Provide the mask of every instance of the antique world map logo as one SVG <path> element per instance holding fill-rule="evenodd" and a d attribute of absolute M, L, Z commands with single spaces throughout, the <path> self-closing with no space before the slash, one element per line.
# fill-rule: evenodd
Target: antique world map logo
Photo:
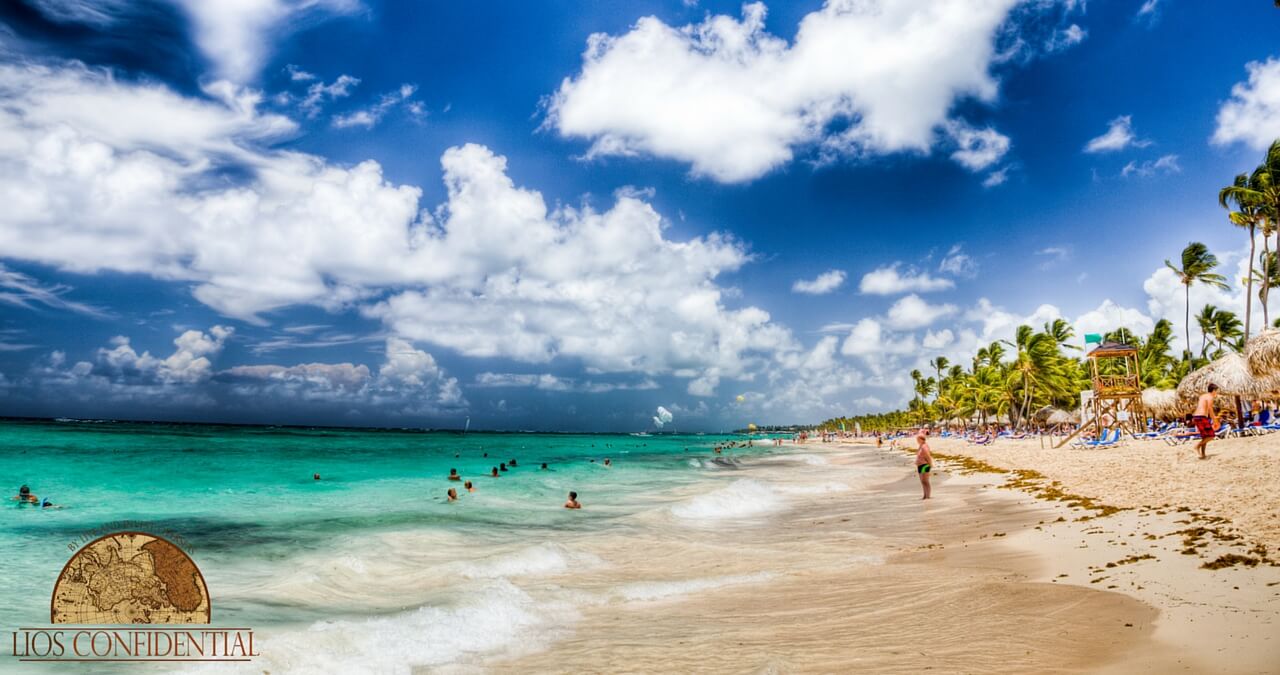
<path fill-rule="evenodd" d="M 247 662 L 260 655 L 255 648 L 253 631 L 249 628 L 212 627 L 212 605 L 209 591 L 201 571 L 187 553 L 167 538 L 139 531 L 117 531 L 93 539 L 77 549 L 58 575 L 50 603 L 50 627 L 21 627 L 12 633 L 12 655 L 20 661 L 72 663 L 133 662 Z"/>
<path fill-rule="evenodd" d="M 208 624 L 211 620 L 211 605 L 208 590 L 201 572 L 187 554 L 166 539 L 139 532 L 120 532 L 101 537 L 84 546 L 67 562 L 55 585 L 51 603 L 51 623 L 91 625 L 118 624 Z"/>

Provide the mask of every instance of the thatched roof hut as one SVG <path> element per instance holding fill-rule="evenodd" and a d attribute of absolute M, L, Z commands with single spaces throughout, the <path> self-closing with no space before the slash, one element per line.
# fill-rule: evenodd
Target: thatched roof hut
<path fill-rule="evenodd" d="M 1260 376 L 1271 376 L 1280 375 L 1280 329 L 1266 330 L 1251 338 L 1246 345 L 1244 354 L 1250 368 L 1253 373 Z"/>
<path fill-rule="evenodd" d="M 1229 396 L 1238 396 L 1248 398 L 1274 398 L 1276 390 L 1280 388 L 1280 373 L 1274 376 L 1257 377 L 1250 367 L 1247 358 L 1242 354 L 1230 353 L 1187 375 L 1177 387 L 1177 393 L 1180 399 L 1193 402 L 1207 390 L 1208 384 L 1213 383 L 1218 385 L 1220 393 Z"/>
<path fill-rule="evenodd" d="M 1189 411 L 1177 390 L 1164 390 L 1153 388 L 1149 388 L 1142 391 L 1142 402 L 1144 408 L 1159 417 L 1167 417 L 1179 415 Z"/>
<path fill-rule="evenodd" d="M 1063 410 L 1059 410 L 1055 409 L 1047 418 L 1046 422 L 1050 425 L 1056 425 L 1066 423 L 1079 423 L 1079 414 L 1075 412 L 1070 412 Z"/>

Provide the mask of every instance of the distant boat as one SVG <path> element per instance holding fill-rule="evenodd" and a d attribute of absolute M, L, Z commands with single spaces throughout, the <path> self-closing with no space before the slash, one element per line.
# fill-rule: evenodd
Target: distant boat
<path fill-rule="evenodd" d="M 650 436 L 650 434 L 646 432 L 634 432 L 629 435 L 633 436 L 642 437 L 646 437 Z"/>

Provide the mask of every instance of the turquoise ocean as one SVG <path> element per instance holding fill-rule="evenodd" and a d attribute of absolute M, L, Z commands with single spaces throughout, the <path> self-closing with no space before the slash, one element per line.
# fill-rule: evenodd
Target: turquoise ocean
<path fill-rule="evenodd" d="M 415 640 L 431 643 L 427 662 L 445 662 L 547 632 L 537 627 L 547 612 L 506 580 L 524 574 L 554 573 L 599 562 L 579 557 L 561 542 L 605 532 L 624 535 L 637 514 L 665 507 L 672 494 L 688 494 L 739 462 L 787 452 L 757 435 L 754 447 L 738 447 L 713 456 L 712 446 L 746 442 L 746 436 L 494 433 L 67 421 L 0 421 L 0 489 L 13 495 L 24 484 L 62 508 L 41 509 L 10 502 L 0 532 L 0 624 L 4 629 L 47 624 L 50 592 L 74 545 L 115 522 L 132 521 L 132 528 L 179 539 L 205 576 L 212 597 L 214 625 L 245 627 L 281 635 L 272 663 L 289 670 L 322 672 L 342 660 L 325 661 L 324 650 L 345 648 L 325 632 L 362 646 L 356 632 L 394 651 Z M 736 484 L 714 496 L 714 503 L 684 503 L 685 516 L 696 517 L 700 508 L 757 510 L 761 501 L 751 484 Z M 445 477 L 453 468 L 479 488 L 471 495 Z M 575 512 L 561 507 L 569 490 L 576 490 L 585 509 Z M 493 467 L 514 459 L 517 463 L 498 478 L 488 477 Z M 423 661 L 423 654 L 407 653 L 387 663 Z M 462 493 L 456 504 L 445 500 L 450 486 Z"/>

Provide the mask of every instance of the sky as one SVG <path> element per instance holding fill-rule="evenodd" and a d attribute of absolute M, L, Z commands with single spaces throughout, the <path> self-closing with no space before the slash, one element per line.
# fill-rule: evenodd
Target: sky
<path fill-rule="evenodd" d="M 1192 314 L 1206 303 L 1243 313 L 1248 241 L 1217 203 L 1217 190 L 1254 167 L 1280 131 L 1280 12 L 1270 2 L 1165 0 L 844 0 L 750 3 L 708 1 L 430 3 L 371 0 L 10 0 L 0 14 L 0 415 L 449 428 L 594 431 L 712 431 L 896 409 L 912 396 L 908 372 L 939 356 L 966 363 L 978 347 L 1061 316 L 1081 335 L 1124 327 L 1142 333 L 1164 317 L 1183 335 L 1183 289 L 1165 265 L 1190 241 L 1203 241 L 1220 259 L 1231 289 L 1193 288 Z"/>

